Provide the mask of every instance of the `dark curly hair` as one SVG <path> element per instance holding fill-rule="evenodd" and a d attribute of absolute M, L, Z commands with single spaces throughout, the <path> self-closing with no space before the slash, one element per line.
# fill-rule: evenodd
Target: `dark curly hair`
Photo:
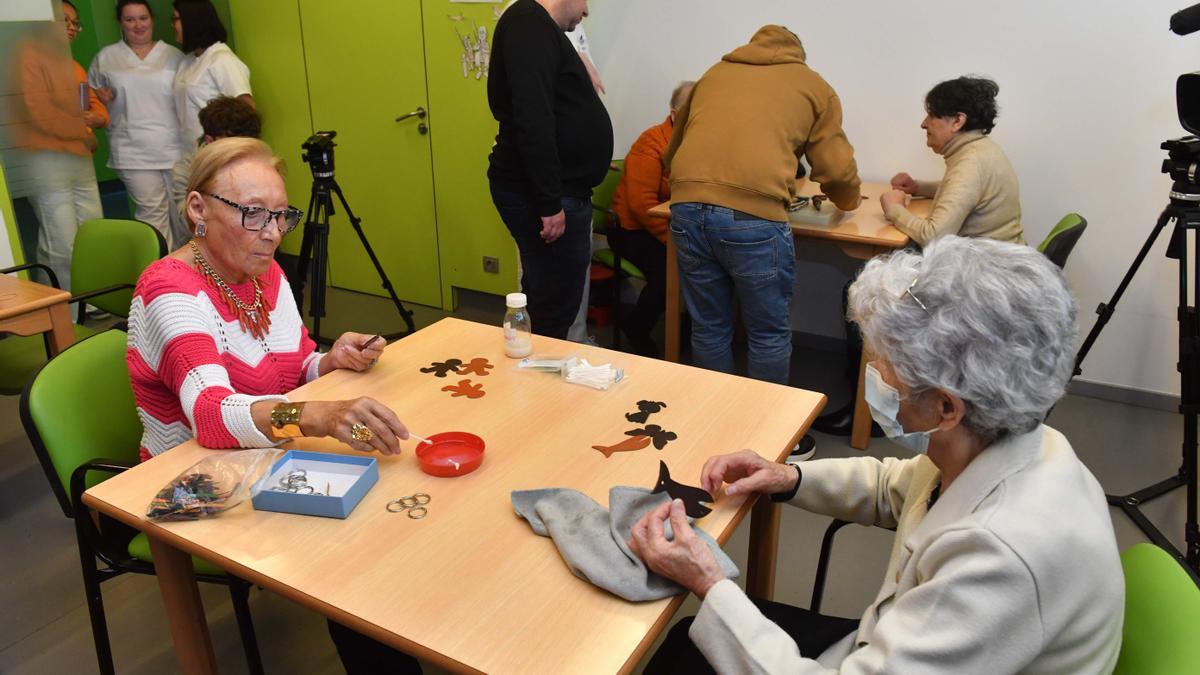
<path fill-rule="evenodd" d="M 227 32 L 210 0 L 174 0 L 173 7 L 179 14 L 182 30 L 182 43 L 181 48 L 184 53 L 191 53 L 198 49 L 206 49 L 213 44 L 227 41 Z"/>
<path fill-rule="evenodd" d="M 999 89 L 996 82 L 988 78 L 964 76 L 938 83 L 926 94 L 925 107 L 927 113 L 935 117 L 952 117 L 962 112 L 967 118 L 962 131 L 981 130 L 983 134 L 988 134 L 993 130 L 998 110 L 996 99 Z"/>
<path fill-rule="evenodd" d="M 198 114 L 199 121 L 205 134 L 215 139 L 229 137 L 246 137 L 259 138 L 261 134 L 261 117 L 255 108 L 245 101 L 234 97 L 220 96 L 211 100 Z"/>

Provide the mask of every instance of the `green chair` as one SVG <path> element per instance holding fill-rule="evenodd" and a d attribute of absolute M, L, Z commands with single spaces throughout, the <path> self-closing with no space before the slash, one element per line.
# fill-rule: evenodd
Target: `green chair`
<path fill-rule="evenodd" d="M 1060 268 L 1064 268 L 1068 257 L 1087 227 L 1087 220 L 1075 213 L 1070 213 L 1063 217 L 1037 248 Z"/>
<path fill-rule="evenodd" d="M 1200 672 L 1200 642 L 1197 638 L 1197 631 L 1200 627 L 1200 589 L 1197 578 L 1169 553 L 1153 544 L 1139 543 L 1120 554 L 1126 587 L 1123 639 L 1115 675 L 1148 675 Z"/>
<path fill-rule="evenodd" d="M 114 328 L 80 341 L 44 364 L 31 378 L 20 397 L 20 418 L 63 513 L 74 522 L 99 671 L 110 675 L 114 668 L 99 584 L 128 572 L 153 575 L 155 571 L 146 535 L 106 517 L 95 517 L 81 502 L 82 493 L 91 486 L 138 463 L 142 425 L 137 413 L 125 359 L 127 334 Z M 198 580 L 228 585 L 250 672 L 263 673 L 248 603 L 249 584 L 198 558 L 192 558 Z M 153 495 L 146 495 L 147 505 Z"/>
<path fill-rule="evenodd" d="M 616 251 L 609 247 L 593 252 L 592 262 L 612 271 L 614 277 L 612 305 L 613 339 L 613 348 L 620 350 L 620 298 L 621 282 L 623 278 L 634 278 L 645 281 L 645 277 L 641 270 L 628 260 L 622 259 Z M 593 214 L 593 233 L 607 236 L 610 227 L 620 227 L 615 224 L 615 214 L 611 207 L 614 194 L 623 172 L 624 160 L 614 160 L 604 181 L 593 190 L 592 200 Z"/>
<path fill-rule="evenodd" d="M 95 335 L 95 330 L 83 325 L 86 302 L 118 317 L 127 318 L 134 286 L 141 273 L 148 265 L 166 254 L 166 244 L 161 234 L 150 225 L 137 220 L 100 219 L 83 222 L 74 240 L 74 251 L 79 252 L 72 258 L 71 303 L 78 303 L 78 322 L 74 326 L 76 341 Z M 20 393 L 33 371 L 46 362 L 48 353 L 44 338 L 8 336 L 0 339 L 0 394 L 15 395 Z M 37 268 L 42 269 L 55 287 L 59 287 L 57 279 L 49 268 L 42 264 L 33 263 L 0 270 L 2 274 Z"/>

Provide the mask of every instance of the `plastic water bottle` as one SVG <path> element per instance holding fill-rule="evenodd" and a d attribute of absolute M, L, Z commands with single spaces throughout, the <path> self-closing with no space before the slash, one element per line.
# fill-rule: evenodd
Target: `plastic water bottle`
<path fill-rule="evenodd" d="M 531 319 L 526 308 L 527 300 L 525 293 L 511 293 L 506 295 L 506 302 L 507 310 L 503 321 L 504 347 L 506 356 L 513 358 L 523 358 L 529 356 L 532 351 Z"/>

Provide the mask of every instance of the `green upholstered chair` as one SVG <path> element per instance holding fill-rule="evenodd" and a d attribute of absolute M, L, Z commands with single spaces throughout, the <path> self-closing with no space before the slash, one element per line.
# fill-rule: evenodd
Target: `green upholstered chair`
<path fill-rule="evenodd" d="M 96 518 L 81 502 L 81 494 L 89 487 L 138 463 L 142 425 L 138 416 L 125 359 L 127 342 L 126 332 L 114 328 L 81 340 L 41 366 L 27 383 L 20 400 L 20 418 L 63 513 L 74 521 L 99 670 L 106 674 L 115 672 L 100 588 L 102 582 L 128 572 L 155 574 L 146 535 L 106 517 Z M 192 558 L 198 580 L 228 585 L 251 673 L 263 672 L 248 604 L 249 584 L 202 560 Z M 153 495 L 146 495 L 147 505 Z"/>
<path fill-rule="evenodd" d="M 1196 639 L 1200 626 L 1200 588 L 1194 575 L 1190 574 L 1170 553 L 1150 543 L 1139 543 L 1120 554 L 1126 587 L 1126 596 L 1122 646 L 1114 674 L 1119 675 L 1151 675 L 1200 672 L 1200 640 Z"/>
<path fill-rule="evenodd" d="M 1064 268 L 1068 257 L 1085 230 L 1088 222 L 1081 215 L 1074 213 L 1070 213 L 1063 217 L 1037 248 L 1060 268 Z"/>
<path fill-rule="evenodd" d="M 592 258 L 593 263 L 612 271 L 614 278 L 612 304 L 611 308 L 613 325 L 613 349 L 620 349 L 620 296 L 621 280 L 625 278 L 634 278 L 644 281 L 646 276 L 629 260 L 623 259 L 611 247 L 594 251 Z M 624 168 L 624 160 L 614 160 L 605 180 L 593 190 L 592 200 L 593 214 L 593 232 L 606 236 L 610 227 L 614 226 L 615 214 L 612 209 L 612 200 Z"/>
<path fill-rule="evenodd" d="M 148 265 L 166 254 L 166 244 L 161 234 L 151 226 L 141 221 L 116 219 L 99 219 L 84 222 L 75 236 L 71 275 L 71 302 L 78 304 L 78 322 L 74 326 L 76 341 L 96 334 L 95 330 L 83 325 L 85 304 L 89 303 L 115 316 L 127 319 L 134 286 L 140 274 Z M 0 394 L 19 395 L 32 372 L 46 362 L 48 353 L 44 339 L 39 336 L 24 337 L 9 336 L 0 338 Z M 0 273 L 9 273 L 39 267 L 46 272 L 52 284 L 58 288 L 58 282 L 48 267 L 36 263 L 3 269 Z"/>

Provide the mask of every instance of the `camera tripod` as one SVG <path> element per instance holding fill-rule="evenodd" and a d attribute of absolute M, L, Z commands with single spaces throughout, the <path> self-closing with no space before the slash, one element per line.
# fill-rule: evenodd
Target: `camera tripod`
<path fill-rule="evenodd" d="M 330 344 L 332 340 L 320 336 L 320 320 L 325 314 L 326 276 L 328 253 L 329 217 L 334 214 L 333 195 L 336 194 L 341 206 L 375 268 L 385 289 L 406 325 L 406 332 L 384 335 L 389 340 L 412 334 L 415 330 L 412 312 L 403 306 L 361 226 L 361 219 L 353 214 L 339 185 L 330 171 L 327 175 L 314 173 L 314 178 L 298 265 L 297 281 L 293 286 L 298 302 L 302 299 L 305 284 L 310 274 L 312 284 L 309 313 L 313 320 L 311 336 L 317 343 Z"/>
<path fill-rule="evenodd" d="M 1172 554 L 1192 576 L 1193 580 L 1200 584 L 1200 527 L 1197 516 L 1197 434 L 1200 417 L 1200 313 L 1194 303 L 1200 300 L 1200 187 L 1194 183 L 1195 157 L 1190 162 L 1191 173 L 1180 176 L 1168 170 L 1171 160 L 1164 165 L 1164 171 L 1176 177 L 1168 205 L 1160 215 L 1152 231 L 1108 303 L 1101 303 L 1097 309 L 1098 319 L 1077 353 L 1074 375 L 1082 374 L 1081 365 L 1099 334 L 1111 317 L 1116 305 L 1158 237 L 1168 224 L 1174 223 L 1166 256 L 1178 260 L 1179 275 L 1178 288 L 1179 359 L 1177 364 L 1181 379 L 1181 401 L 1179 409 L 1184 421 L 1181 467 L 1174 476 L 1126 495 L 1106 495 L 1108 503 L 1121 509 L 1153 543 Z M 1142 504 L 1174 490 L 1185 486 L 1187 494 L 1185 533 L 1185 553 L 1181 553 L 1140 510 Z M 1191 276 L 1192 301 L 1189 301 L 1189 272 Z M 1188 230 L 1194 231 L 1189 247 Z M 1189 248 L 1193 268 L 1189 270 Z M 1168 141 L 1163 148 L 1177 141 Z"/>

